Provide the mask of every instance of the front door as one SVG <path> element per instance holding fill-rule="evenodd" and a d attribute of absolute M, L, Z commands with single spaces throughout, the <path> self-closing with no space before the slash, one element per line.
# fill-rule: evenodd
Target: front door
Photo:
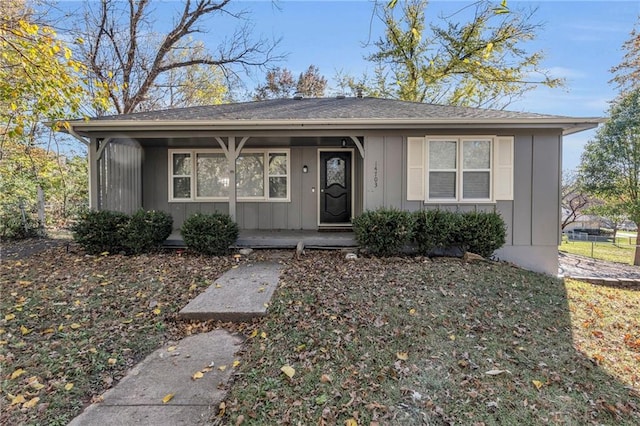
<path fill-rule="evenodd" d="M 320 151 L 320 224 L 346 224 L 350 223 L 352 212 L 352 186 L 351 182 L 352 178 L 352 151 L 338 151 L 332 152 Z"/>

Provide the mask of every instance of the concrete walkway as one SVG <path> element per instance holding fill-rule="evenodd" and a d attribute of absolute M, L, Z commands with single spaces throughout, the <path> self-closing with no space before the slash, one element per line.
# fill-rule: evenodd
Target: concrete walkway
<path fill-rule="evenodd" d="M 240 348 L 242 339 L 223 330 L 216 330 L 211 332 L 190 336 L 173 345 L 169 345 L 157 350 L 130 371 L 116 386 L 105 393 L 102 402 L 92 404 L 68 425 L 73 426 L 96 425 L 103 426 L 151 425 L 158 426 L 207 424 L 216 415 L 219 405 L 226 393 L 224 387 L 233 372 L 234 355 Z M 169 394 L 174 395 L 167 403 L 162 400 Z M 197 372 L 202 372 L 202 378 L 192 379 Z"/>
<path fill-rule="evenodd" d="M 226 385 L 234 369 L 234 361 L 242 361 L 234 355 L 240 350 L 243 339 L 224 330 L 216 330 L 211 332 L 191 336 L 157 350 L 131 370 L 117 385 L 102 396 L 102 401 L 91 405 L 71 422 L 70 426 L 96 425 L 103 426 L 151 425 L 155 426 L 194 425 L 210 423 L 226 394 Z M 241 321 L 266 314 L 267 307 L 279 281 L 281 265 L 274 262 L 247 262 L 227 271 L 206 290 L 187 305 L 180 313 L 184 318 L 199 319 L 219 319 L 227 321 Z M 174 395 L 167 401 L 169 394 Z"/>
<path fill-rule="evenodd" d="M 206 290 L 194 299 L 179 312 L 180 316 L 187 319 L 204 320 L 214 320 L 240 322 L 250 320 L 256 317 L 266 315 L 267 307 L 276 288 L 280 277 L 281 265 L 274 262 L 257 262 L 255 263 L 242 263 L 236 268 L 231 269 L 225 273 Z"/>

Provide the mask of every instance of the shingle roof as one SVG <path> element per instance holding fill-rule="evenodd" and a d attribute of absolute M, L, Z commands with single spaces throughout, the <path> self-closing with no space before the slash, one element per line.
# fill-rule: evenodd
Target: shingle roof
<path fill-rule="evenodd" d="M 352 120 L 364 119 L 383 120 L 423 119 L 431 121 L 452 119 L 523 120 L 571 118 L 566 117 L 533 113 L 428 104 L 376 98 L 366 97 L 362 98 L 318 98 L 282 99 L 171 109 L 102 117 L 96 120 L 159 121 L 177 120 L 194 121 L 239 120 Z"/>

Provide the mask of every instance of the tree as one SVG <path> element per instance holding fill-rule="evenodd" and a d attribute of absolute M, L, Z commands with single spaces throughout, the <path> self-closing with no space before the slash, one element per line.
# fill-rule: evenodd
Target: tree
<path fill-rule="evenodd" d="M 592 206 L 586 209 L 586 213 L 600 217 L 606 221 L 608 226 L 612 229 L 614 242 L 617 235 L 617 231 L 627 218 L 625 214 L 623 205 L 615 200 L 610 200 L 607 202 L 598 201 Z"/>
<path fill-rule="evenodd" d="M 268 71 L 266 75 L 266 80 L 265 84 L 257 87 L 255 96 L 253 97 L 257 100 L 272 99 L 290 98 L 295 91 L 295 83 L 292 73 L 287 69 L 276 68 Z"/>
<path fill-rule="evenodd" d="M 310 65 L 306 71 L 300 74 L 297 83 L 294 79 L 292 72 L 286 68 L 275 68 L 267 72 L 265 84 L 257 87 L 254 97 L 256 100 L 289 98 L 296 94 L 307 97 L 320 97 L 324 96 L 327 83 L 327 79 L 320 75 L 318 67 Z"/>
<path fill-rule="evenodd" d="M 72 58 L 72 52 L 57 36 L 56 32 L 49 26 L 35 24 L 32 12 L 24 6 L 24 2 L 7 0 L 0 3 L 0 81 L 0 144 L 8 138 L 22 138 L 23 143 L 32 143 L 37 127 L 42 120 L 54 120 L 71 113 L 78 113 L 85 94 L 84 89 L 76 74 L 82 68 L 82 64 Z"/>
<path fill-rule="evenodd" d="M 527 92 L 541 85 L 555 87 L 562 84 L 562 80 L 551 77 L 546 70 L 539 68 L 543 57 L 541 52 L 529 53 L 520 45 L 533 39 L 540 25 L 529 23 L 533 15 L 507 10 L 504 1 L 501 7 L 495 7 L 491 2 L 482 0 L 473 4 L 474 12 L 471 21 L 462 24 L 454 21 L 452 17 L 442 17 L 443 25 L 432 23 L 427 30 L 425 19 L 426 0 L 410 0 L 403 4 L 400 12 L 391 4 L 377 5 L 377 15 L 385 27 L 385 35 L 374 43 L 377 50 L 366 58 L 378 67 L 374 87 L 364 87 L 366 94 L 373 92 L 382 96 L 412 101 L 483 107 L 504 107 Z"/>
<path fill-rule="evenodd" d="M 277 44 L 261 39 L 253 41 L 251 37 L 251 28 L 247 22 L 226 38 L 221 40 L 214 53 L 201 48 L 192 36 L 215 26 L 208 19 L 216 16 L 227 19 L 234 18 L 242 21 L 246 20 L 246 12 L 234 12 L 230 7 L 231 0 L 185 0 L 181 11 L 174 19 L 169 31 L 161 35 L 155 32 L 152 24 L 154 18 L 150 0 L 102 0 L 87 3 L 84 43 L 79 46 L 83 61 L 87 65 L 89 86 L 94 93 L 103 93 L 109 100 L 109 108 L 99 109 L 95 112 L 101 114 L 112 111 L 121 114 L 166 106 L 167 75 L 172 71 L 201 66 L 197 72 L 207 72 L 213 68 L 230 80 L 237 76 L 240 70 L 248 71 L 257 67 L 262 67 L 279 58 L 272 53 Z"/>
<path fill-rule="evenodd" d="M 191 66 L 168 70 L 164 83 L 158 83 L 158 90 L 164 89 L 166 95 L 163 99 L 168 99 L 167 104 L 167 108 L 176 108 L 192 106 L 211 105 L 221 104 L 228 100 L 230 95 L 230 90 L 229 83 L 222 72 L 217 66 L 207 65 L 195 65 Z M 194 50 L 203 50 L 204 46 L 199 44 L 194 47 Z M 180 51 L 178 54 L 184 55 L 189 52 Z"/>
<path fill-rule="evenodd" d="M 629 91 L 640 88 L 640 32 L 639 28 L 634 28 L 631 32 L 629 39 L 623 43 L 623 50 L 626 51 L 622 61 L 619 65 L 612 67 L 610 71 L 615 75 L 610 82 L 615 83 L 622 92 Z"/>
<path fill-rule="evenodd" d="M 562 218 L 561 229 L 564 230 L 568 225 L 577 221 L 583 214 L 585 209 L 589 204 L 589 200 L 580 184 L 577 174 L 573 171 L 564 171 L 563 176 L 561 190 L 562 199 L 561 200 L 561 207 L 563 211 Z"/>
<path fill-rule="evenodd" d="M 320 97 L 324 96 L 327 83 L 327 79 L 320 75 L 318 67 L 310 65 L 308 69 L 303 73 L 300 74 L 296 88 L 296 91 L 302 95 L 308 97 Z"/>
<path fill-rule="evenodd" d="M 610 118 L 599 130 L 593 140 L 588 142 L 581 157 L 580 174 L 585 190 L 589 193 L 605 201 L 614 201 L 635 225 L 640 225 L 640 89 L 635 89 L 620 97 L 610 108 Z M 634 265 L 640 265 L 640 250 L 636 247 L 634 259 Z"/>

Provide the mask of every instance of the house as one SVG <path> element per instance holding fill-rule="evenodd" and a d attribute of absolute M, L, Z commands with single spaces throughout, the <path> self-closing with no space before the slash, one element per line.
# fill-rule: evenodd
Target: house
<path fill-rule="evenodd" d="M 498 211 L 508 225 L 507 245 L 495 253 L 498 257 L 536 271 L 557 274 L 557 248 L 560 238 L 560 185 L 563 136 L 598 126 L 599 118 L 582 118 L 415 103 L 377 98 L 339 96 L 335 98 L 295 98 L 145 112 L 68 122 L 64 130 L 89 144 L 91 208 L 132 212 L 140 208 L 162 210 L 172 214 L 177 229 L 192 212 L 228 212 L 243 230 L 309 230 L 349 228 L 351 219 L 366 210 L 384 206 L 408 210 L 433 209 Z"/>

